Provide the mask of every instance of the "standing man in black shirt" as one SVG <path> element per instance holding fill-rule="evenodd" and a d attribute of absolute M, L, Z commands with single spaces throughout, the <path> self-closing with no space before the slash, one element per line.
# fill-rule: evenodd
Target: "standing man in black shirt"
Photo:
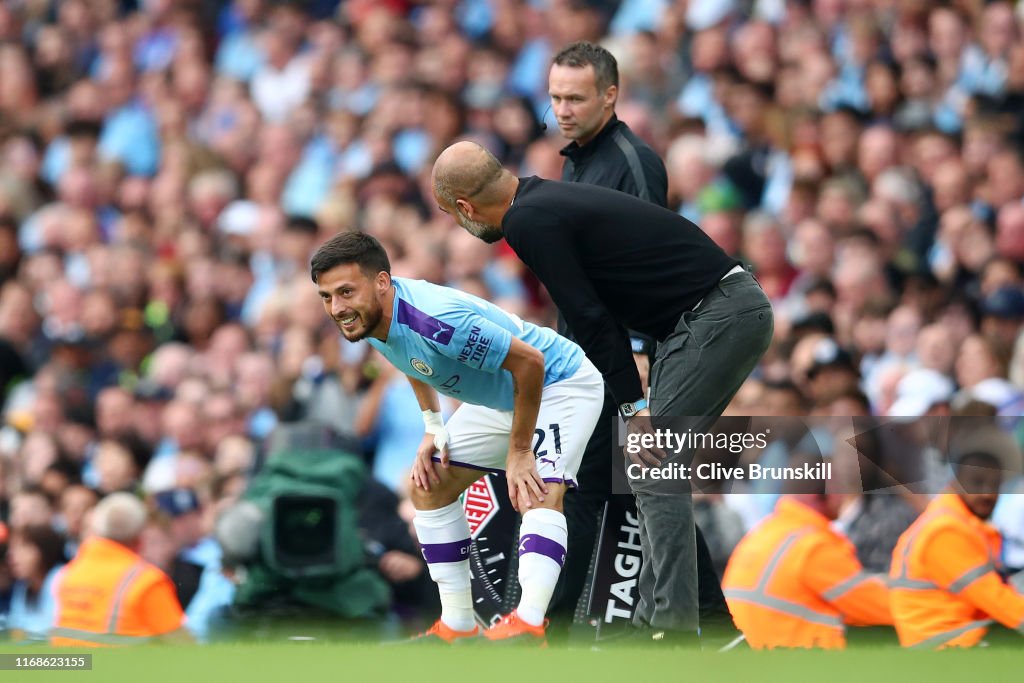
<path fill-rule="evenodd" d="M 619 78 L 616 59 L 607 49 L 589 42 L 582 41 L 568 45 L 554 56 L 549 73 L 549 92 L 551 107 L 562 135 L 571 141 L 560 152 L 565 158 L 561 177 L 562 181 L 585 183 L 617 190 L 667 208 L 667 171 L 659 155 L 615 115 Z M 611 495 L 612 424 L 618 408 L 610 391 L 606 391 L 602 416 L 587 446 L 579 474 L 583 486 L 566 497 L 565 504 L 569 530 L 569 547 L 560 585 L 554 599 L 553 612 L 573 611 L 584 584 L 602 512 Z M 699 598 L 702 625 L 720 621 L 730 632 L 733 624 L 704 538 L 698 526 L 696 532 Z M 646 388 L 654 343 L 651 337 L 630 329 L 630 340 L 641 383 Z M 572 331 L 559 314 L 559 332 L 572 339 Z"/>
<path fill-rule="evenodd" d="M 436 200 L 468 232 L 490 243 L 504 238 L 544 283 L 580 345 L 602 373 L 623 416 L 719 416 L 769 345 L 774 327 L 770 302 L 751 275 L 713 243 L 696 225 L 668 210 L 620 192 L 589 185 L 515 177 L 481 146 L 462 141 L 446 149 L 435 162 L 432 179 Z M 662 495 L 631 479 L 640 512 L 644 563 L 640 578 L 641 598 L 633 624 L 653 629 L 652 638 L 663 641 L 670 632 L 695 633 L 698 623 L 695 534 L 690 494 Z M 651 336 L 660 344 L 651 374 L 650 410 L 632 356 L 628 327 Z M 650 466 L 659 463 L 650 453 L 638 457 Z"/>
<path fill-rule="evenodd" d="M 549 74 L 549 93 L 552 108 L 562 135 L 572 141 L 560 151 L 565 158 L 561 179 L 568 182 L 581 182 L 619 190 L 664 207 L 667 207 L 667 173 L 664 164 L 655 151 L 633 133 L 630 128 L 614 114 L 618 93 L 618 69 L 614 56 L 602 47 L 586 42 L 576 42 L 561 50 L 554 58 Z"/>

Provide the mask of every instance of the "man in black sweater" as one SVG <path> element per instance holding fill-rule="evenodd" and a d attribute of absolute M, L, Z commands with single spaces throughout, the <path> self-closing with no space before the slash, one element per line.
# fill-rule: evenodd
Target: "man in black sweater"
<path fill-rule="evenodd" d="M 569 182 L 581 182 L 619 190 L 664 207 L 667 203 L 667 174 L 664 164 L 658 155 L 614 114 L 618 93 L 618 69 L 614 56 L 600 46 L 585 41 L 568 45 L 555 56 L 549 74 L 549 93 L 552 108 L 562 135 L 572 141 L 560 151 L 565 158 L 561 180 Z"/>
<path fill-rule="evenodd" d="M 545 285 L 580 345 L 602 373 L 623 416 L 719 416 L 769 345 L 774 327 L 770 303 L 750 274 L 719 248 L 697 226 L 673 212 L 623 193 L 595 186 L 515 177 L 481 146 L 463 141 L 444 150 L 433 167 L 433 191 L 441 209 L 453 215 L 461 226 L 488 243 L 504 238 Z M 698 624 L 696 553 L 692 504 L 689 494 L 662 495 L 631 479 L 639 510 L 644 563 L 640 578 L 641 596 L 633 624 L 653 629 L 652 639 L 664 640 L 668 632 L 694 633 Z M 651 336 L 660 344 L 651 374 L 650 411 L 633 360 L 627 327 Z M 638 456 L 647 464 L 659 464 L 650 454 Z"/>
<path fill-rule="evenodd" d="M 617 190 L 667 208 L 667 171 L 659 155 L 614 114 L 620 85 L 616 58 L 602 46 L 582 41 L 568 45 L 554 56 L 549 73 L 548 88 L 552 109 L 562 135 L 571 141 L 560 152 L 565 158 L 561 177 L 562 181 L 585 183 Z M 615 529 L 626 513 L 616 505 L 606 510 L 611 494 L 613 420 L 618 408 L 610 391 L 606 391 L 602 417 L 589 440 L 578 475 L 583 487 L 566 495 L 565 505 L 569 531 L 569 546 L 559 588 L 554 595 L 551 613 L 572 615 L 585 582 L 600 518 L 610 514 Z M 717 622 L 732 632 L 732 620 L 701 530 L 696 527 L 696 539 L 700 614 L 702 627 Z M 634 358 L 642 384 L 646 389 L 654 343 L 652 338 L 631 329 L 629 333 Z M 572 332 L 559 314 L 559 332 L 572 339 Z"/>

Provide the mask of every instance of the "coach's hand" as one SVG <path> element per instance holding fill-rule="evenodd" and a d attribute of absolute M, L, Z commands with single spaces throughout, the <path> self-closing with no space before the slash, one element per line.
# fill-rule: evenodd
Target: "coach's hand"
<path fill-rule="evenodd" d="M 626 429 L 627 433 L 627 446 L 623 451 L 627 459 L 643 468 L 660 465 L 662 460 L 667 456 L 664 450 L 656 447 L 646 448 L 641 446 L 638 453 L 630 453 L 628 444 L 631 442 L 639 444 L 644 434 L 650 434 L 652 442 L 655 430 L 651 422 L 650 410 L 645 408 L 639 411 L 633 416 L 627 419 Z"/>
<path fill-rule="evenodd" d="M 515 510 L 522 513 L 543 502 L 548 492 L 545 484 L 541 478 L 536 467 L 535 457 L 531 449 L 518 449 L 510 448 L 507 458 L 506 467 L 506 475 L 509 498 Z"/>
<path fill-rule="evenodd" d="M 439 486 L 440 480 L 436 470 L 436 464 L 431 457 L 438 452 L 434 442 L 434 435 L 426 433 L 417 451 L 410 475 L 414 485 L 429 492 L 431 483 Z M 449 455 L 447 443 L 440 450 L 441 467 L 448 469 L 449 465 Z"/>

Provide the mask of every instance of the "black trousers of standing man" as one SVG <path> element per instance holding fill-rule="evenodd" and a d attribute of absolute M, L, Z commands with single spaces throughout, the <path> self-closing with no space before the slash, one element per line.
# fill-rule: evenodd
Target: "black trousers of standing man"
<path fill-rule="evenodd" d="M 703 416 L 695 426 L 706 429 L 718 418 L 757 364 L 771 342 L 774 326 L 770 301 L 750 273 L 737 268 L 725 276 L 694 308 L 681 316 L 674 331 L 659 347 L 650 377 L 652 422 L 658 427 L 660 417 Z M 630 479 L 637 500 L 644 560 L 640 576 L 640 602 L 634 617 L 634 625 L 662 631 L 693 632 L 698 628 L 697 549 L 691 494 L 687 491 L 669 490 L 648 480 Z"/>

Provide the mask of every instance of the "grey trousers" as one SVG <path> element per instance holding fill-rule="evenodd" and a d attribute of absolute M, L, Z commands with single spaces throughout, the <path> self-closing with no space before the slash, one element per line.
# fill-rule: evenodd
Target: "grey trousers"
<path fill-rule="evenodd" d="M 774 324 L 770 302 L 752 275 L 745 272 L 731 275 L 719 283 L 694 310 L 684 313 L 672 334 L 659 346 L 651 373 L 650 409 L 657 427 L 659 416 L 707 416 L 702 420 L 686 422 L 693 428 L 707 428 L 720 416 L 767 349 L 773 334 Z M 698 626 L 698 598 L 695 535 L 692 500 L 688 487 L 672 491 L 631 481 L 639 511 L 643 562 L 639 583 L 640 600 L 633 620 L 634 626 L 694 632 Z"/>

